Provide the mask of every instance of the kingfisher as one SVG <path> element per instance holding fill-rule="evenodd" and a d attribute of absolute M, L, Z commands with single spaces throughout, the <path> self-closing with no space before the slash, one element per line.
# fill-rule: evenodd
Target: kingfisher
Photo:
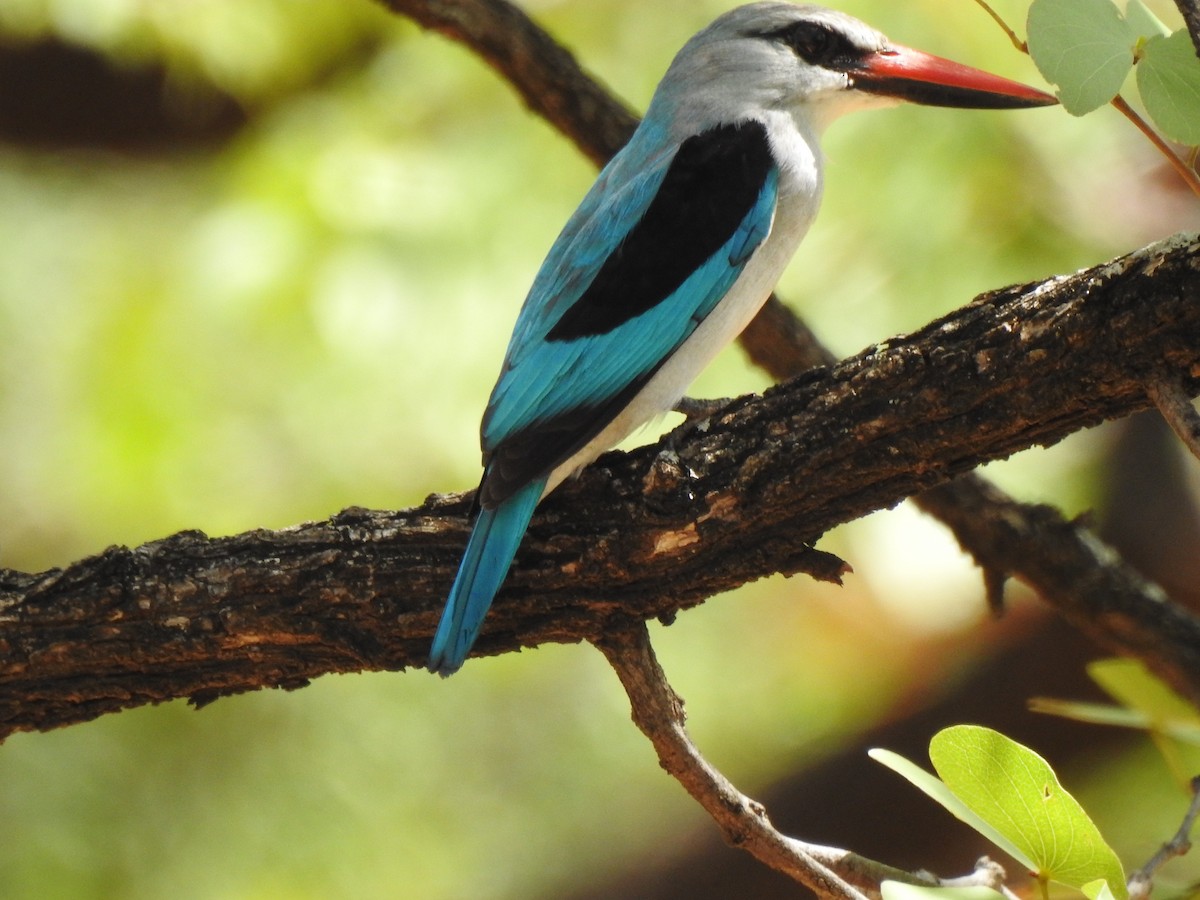
<path fill-rule="evenodd" d="M 685 43 L 659 82 L 643 119 L 625 146 L 605 167 L 555 240 L 518 315 L 499 375 L 481 422 L 484 473 L 473 506 L 474 525 L 433 642 L 427 668 L 444 676 L 459 670 L 474 643 L 541 498 L 647 421 L 677 406 L 694 377 L 748 324 L 765 302 L 816 215 L 824 185 L 819 137 L 831 122 L 847 112 L 908 102 L 945 107 L 1007 109 L 1055 104 L 1053 96 L 1025 85 L 894 43 L 877 30 L 844 13 L 809 4 L 756 2 L 729 10 Z"/>

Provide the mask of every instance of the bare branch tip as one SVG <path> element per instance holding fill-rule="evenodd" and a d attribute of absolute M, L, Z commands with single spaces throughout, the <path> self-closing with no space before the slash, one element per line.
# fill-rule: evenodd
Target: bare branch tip
<path fill-rule="evenodd" d="M 982 565 L 982 571 L 987 607 L 992 616 L 997 619 L 1002 618 L 1006 610 L 1005 588 L 1009 576 L 1007 572 L 988 565 Z"/>
<path fill-rule="evenodd" d="M 1190 395 L 1179 380 L 1164 375 L 1149 381 L 1146 385 L 1147 394 L 1171 428 L 1193 455 L 1200 459 L 1200 415 L 1193 404 Z"/>
<path fill-rule="evenodd" d="M 1200 774 L 1191 780 L 1192 797 L 1181 824 L 1175 835 L 1143 866 L 1132 874 L 1128 880 L 1127 889 L 1131 900 L 1143 900 L 1148 897 L 1153 886 L 1154 878 L 1160 868 L 1171 859 L 1185 855 L 1190 851 L 1192 846 L 1190 835 L 1196 820 L 1200 815 Z"/>
<path fill-rule="evenodd" d="M 1018 37 L 1014 29 L 1010 27 L 1004 19 L 984 0 L 976 0 L 976 2 L 997 24 L 1005 33 L 1016 49 L 1022 53 L 1028 55 L 1028 47 L 1027 43 Z"/>

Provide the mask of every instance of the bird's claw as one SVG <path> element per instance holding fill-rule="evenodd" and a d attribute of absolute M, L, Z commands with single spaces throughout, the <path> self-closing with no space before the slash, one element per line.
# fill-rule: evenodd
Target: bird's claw
<path fill-rule="evenodd" d="M 702 419 L 710 418 L 731 402 L 731 398 L 716 398 L 704 399 L 683 397 L 674 405 L 674 410 L 685 416 L 689 424 L 693 424 Z"/>

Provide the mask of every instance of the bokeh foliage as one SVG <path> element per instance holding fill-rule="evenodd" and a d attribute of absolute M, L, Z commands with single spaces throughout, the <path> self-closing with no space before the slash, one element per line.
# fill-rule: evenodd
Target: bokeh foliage
<path fill-rule="evenodd" d="M 367 3 L 350 0 L 5 0 L 0 6 L 0 51 L 13 55 L 50 42 L 99 59 L 116 74 L 149 73 L 161 91 L 162 134 L 75 141 L 62 134 L 0 138 L 0 565 L 28 571 L 64 563 L 112 543 L 139 543 L 188 527 L 222 534 L 322 517 L 348 505 L 403 507 L 430 492 L 466 489 L 478 478 L 477 423 L 514 315 L 541 256 L 593 176 L 587 163 L 466 52 Z M 596 652 L 569 646 L 474 663 L 447 683 L 421 673 L 328 678 L 304 690 L 223 700 L 197 715 L 180 704 L 128 713 L 50 735 L 18 735 L 0 748 L 0 897 L 161 898 L 474 897 L 552 895 L 642 856 L 701 819 L 628 723 L 624 698 Z M 1170 196 L 1138 180 L 1154 161 L 1116 119 L 1072 120 L 1053 111 L 1013 114 L 906 109 L 851 118 L 830 131 L 827 207 L 780 288 L 843 353 L 921 324 L 983 290 L 1074 269 L 1178 228 Z M 700 745 L 751 791 L 836 747 L 970 663 L 979 585 L 936 528 L 902 512 L 878 516 L 829 539 L 859 572 L 842 591 L 776 578 L 711 603 L 657 634 L 665 665 L 688 700 Z M 566 1 L 529 7 L 593 71 L 639 109 L 678 45 L 730 3 Z M 1030 81 L 1037 75 L 971 2 L 850 0 L 841 5 L 905 42 Z M 1099 441 L 1084 436 L 991 469 L 1019 495 L 1081 509 L 1096 501 Z M 699 381 L 695 394 L 720 397 L 766 384 L 732 349 Z M 930 642 L 951 640 L 958 651 L 930 659 Z M 1000 5 L 1017 22 L 1022 5 Z"/>

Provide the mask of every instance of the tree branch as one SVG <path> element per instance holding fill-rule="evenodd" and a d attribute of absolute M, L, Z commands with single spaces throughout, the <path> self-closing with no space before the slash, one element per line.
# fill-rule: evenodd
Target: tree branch
<path fill-rule="evenodd" d="M 1169 374 L 1148 381 L 1147 392 L 1163 417 L 1177 436 L 1193 455 L 1200 460 L 1200 417 L 1192 403 L 1190 395 L 1179 385 L 1174 377 Z"/>
<path fill-rule="evenodd" d="M 745 850 L 762 863 L 802 883 L 820 897 L 836 900 L 879 900 L 881 883 L 887 880 L 930 886 L 985 886 L 1000 890 L 1006 877 L 1003 868 L 983 859 L 972 874 L 945 881 L 927 873 L 910 873 L 867 858 L 847 850 L 808 843 L 782 834 L 772 825 L 763 806 L 742 793 L 700 754 L 687 732 L 683 701 L 670 686 L 655 656 L 644 622 L 635 622 L 602 637 L 595 642 L 617 674 L 630 699 L 633 721 L 655 748 L 661 764 L 715 820 L 729 845 Z"/>
<path fill-rule="evenodd" d="M 779 377 L 827 365 L 761 398 L 742 398 L 659 447 L 610 456 L 543 506 L 478 648 L 497 654 L 546 641 L 592 640 L 604 652 L 630 695 L 635 721 L 654 744 L 664 765 L 714 817 L 729 840 L 830 898 L 877 897 L 882 878 L 932 883 L 838 849 L 805 844 L 774 831 L 763 810 L 705 762 L 687 738 L 682 707 L 652 655 L 644 620 L 670 617 L 716 593 L 776 571 L 838 580 L 845 565 L 810 546 L 829 528 L 919 492 L 919 505 L 947 523 L 984 568 L 995 598 L 1007 573 L 1028 580 L 1081 629 L 1116 650 L 1140 656 L 1184 694 L 1200 701 L 1200 624 L 1112 557 L 1085 528 L 1044 507 L 1019 505 L 973 475 L 947 480 L 986 461 L 1144 407 L 1147 394 L 1176 408 L 1200 388 L 1200 314 L 1196 307 L 1200 241 L 1184 236 L 1082 274 L 990 294 L 914 335 L 896 339 L 838 365 L 793 313 L 773 299 L 741 340 L 753 359 Z M 296 687 L 325 672 L 400 668 L 421 663 L 468 529 L 466 495 L 430 498 L 419 508 L 392 514 L 350 509 L 323 522 L 214 540 L 192 531 L 131 550 L 116 547 L 62 570 L 33 574 L 0 570 L 0 740 L 14 731 L 54 728 L 124 708 L 186 696 L 200 705 L 219 696 L 266 686 Z M 602 164 L 625 142 L 637 119 L 583 72 L 562 47 L 503 0 L 384 0 L 386 5 L 471 47 L 519 90 L 526 103 Z M 994 868 L 968 879 L 998 886 Z"/>
<path fill-rule="evenodd" d="M 1182 822 L 1175 835 L 1159 849 L 1151 859 L 1129 877 L 1127 884 L 1130 900 L 1146 900 L 1152 891 L 1154 879 L 1159 869 L 1173 858 L 1185 855 L 1190 851 L 1192 846 L 1190 837 L 1193 826 L 1200 813 L 1200 775 L 1191 780 L 1192 797 Z"/>
<path fill-rule="evenodd" d="M 883 879 L 915 880 L 911 875 L 844 851 L 809 844 L 787 837 L 772 826 L 763 807 L 742 793 L 702 757 L 687 734 L 683 701 L 671 688 L 655 656 L 644 622 L 637 622 L 595 642 L 617 674 L 630 699 L 633 721 L 656 749 L 661 764 L 715 820 L 730 845 L 744 849 L 761 862 L 811 888 L 818 896 L 843 900 L 866 900 L 867 893 L 877 898 Z M 933 886 L 937 882 L 931 878 L 921 883 Z"/>
<path fill-rule="evenodd" d="M 521 11 L 502 0 L 383 0 L 390 8 L 442 32 L 488 60 L 508 80 L 527 105 L 575 143 L 584 154 L 600 164 L 614 154 L 637 121 L 576 65 L 575 61 Z M 1039 580 L 1040 562 L 1068 558 L 1079 551 L 1078 542 L 1096 545 L 1096 539 L 1081 524 L 1048 529 L 1045 509 L 1019 505 L 978 475 L 969 475 L 929 496 L 917 495 L 914 500 L 921 509 L 943 522 L 983 567 L 989 604 L 999 612 L 1006 575 L 1015 574 L 1028 582 L 1070 619 L 1080 624 L 1078 604 L 1058 600 L 1053 583 Z M 788 307 L 773 297 L 741 336 L 740 343 L 755 363 L 781 382 L 819 365 L 833 365 L 836 359 Z M 1200 12 L 1195 0 L 1176 0 L 1200 52 Z M 1172 391 L 1173 423 L 1187 422 L 1178 402 L 1188 393 L 1182 388 Z M 1173 380 L 1174 375 L 1159 373 L 1147 382 L 1152 387 Z M 1100 643 L 1131 653 L 1132 648 L 1103 638 Z M 1180 690 L 1184 679 L 1177 670 L 1167 676 Z M 1006 548 L 1004 569 L 991 547 Z M 496 37 L 506 28 L 512 29 L 507 42 Z M 568 114 L 579 107 L 590 111 L 588 116 Z M 576 103 L 567 94 L 577 93 L 583 99 Z M 1111 576 L 1119 580 L 1123 575 L 1117 570 Z"/>
<path fill-rule="evenodd" d="M 572 55 L 517 7 L 505 0 L 379 0 L 385 7 L 462 44 L 485 61 L 516 90 L 526 105 L 568 138 L 596 165 L 600 167 L 626 143 L 639 119 L 580 67 Z"/>
<path fill-rule="evenodd" d="M 544 643 L 597 638 L 629 619 L 667 618 L 724 590 L 774 572 L 838 579 L 843 564 L 811 546 L 825 531 L 1028 446 L 1053 443 L 1075 430 L 1147 407 L 1147 374 L 1172 369 L 1192 394 L 1200 383 L 1200 237 L 1179 237 L 1076 275 L 990 294 L 921 330 L 757 396 L 736 399 L 719 415 L 657 446 L 609 455 L 543 502 L 476 650 L 485 655 Z M 420 665 L 468 532 L 468 496 L 432 497 L 420 508 L 390 514 L 350 510 L 321 523 L 210 540 L 193 531 L 131 550 L 118 547 L 62 570 L 31 574 L 0 570 L 0 735 L 84 721 L 105 712 L 185 696 L 197 702 L 265 686 L 295 687 L 323 673 Z M 1138 655 L 1187 696 L 1200 700 L 1200 622 L 1171 606 L 1072 525 L 1065 535 L 1043 516 L 1047 536 L 1085 549 L 1102 570 L 1073 569 L 1051 552 L 1026 560 L 1021 548 L 1044 538 L 1021 525 L 1020 508 L 998 504 L 1016 537 L 994 550 L 980 509 L 960 509 L 961 531 L 981 543 L 971 550 L 1002 571 L 1030 572 L 1035 584 L 1077 588 L 1070 601 L 1107 644 Z"/>

